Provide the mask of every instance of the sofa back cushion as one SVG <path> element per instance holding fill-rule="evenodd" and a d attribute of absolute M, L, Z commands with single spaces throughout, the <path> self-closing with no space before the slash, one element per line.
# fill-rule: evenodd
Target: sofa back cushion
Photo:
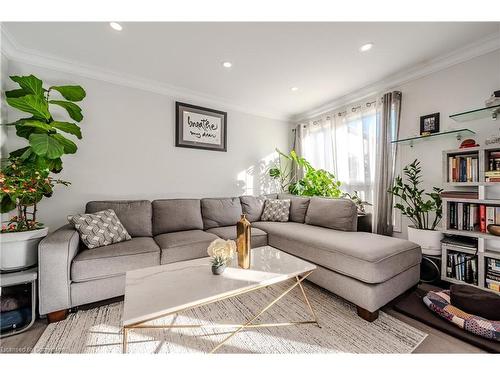
<path fill-rule="evenodd" d="M 112 200 L 110 201 L 91 201 L 86 204 L 86 213 L 94 213 L 108 209 L 112 209 L 116 214 L 118 218 L 131 237 L 152 237 L 152 206 L 150 201 L 146 200 Z"/>
<path fill-rule="evenodd" d="M 153 233 L 155 236 L 159 234 L 173 232 L 188 230 L 203 229 L 203 223 L 201 213 L 201 204 L 199 199 L 164 199 L 160 200 L 156 200 L 152 202 L 153 212 Z"/>
<path fill-rule="evenodd" d="M 310 199 L 309 197 L 296 196 L 291 194 L 282 193 L 278 195 L 278 199 L 288 199 L 291 201 L 290 210 L 290 214 L 289 221 L 291 221 L 300 223 L 304 223 L 307 211 L 309 205 Z"/>
<path fill-rule="evenodd" d="M 240 218 L 242 213 L 242 209 L 239 196 L 234 198 L 205 198 L 201 200 L 202 216 L 203 219 L 204 229 L 225 226 L 236 225 Z"/>
<path fill-rule="evenodd" d="M 357 231 L 357 210 L 355 205 L 351 200 L 345 199 L 338 199 L 311 197 L 309 205 L 304 223 L 344 231 Z"/>
<path fill-rule="evenodd" d="M 252 222 L 259 221 L 261 217 L 264 207 L 264 203 L 266 199 L 265 197 L 253 196 L 241 196 L 240 199 L 243 214 L 246 214 L 247 221 Z"/>

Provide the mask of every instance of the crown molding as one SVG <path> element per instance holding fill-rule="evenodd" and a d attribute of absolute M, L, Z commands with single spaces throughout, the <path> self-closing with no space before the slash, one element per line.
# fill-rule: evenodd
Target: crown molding
<path fill-rule="evenodd" d="M 0 24 L 0 45 L 1 53 L 6 56 L 8 60 L 76 75 L 117 85 L 129 87 L 171 97 L 173 99 L 183 101 L 194 101 L 209 106 L 223 107 L 227 110 L 232 110 L 271 119 L 289 122 L 291 117 L 283 113 L 278 113 L 239 105 L 231 102 L 226 99 L 166 84 L 132 75 L 119 73 L 95 66 L 82 64 L 78 62 L 60 58 L 56 56 L 25 48 L 19 45 L 10 33 Z"/>
<path fill-rule="evenodd" d="M 450 53 L 440 56 L 429 61 L 399 72 L 386 79 L 381 80 L 353 91 L 350 93 L 337 98 L 311 110 L 299 114 L 292 117 L 292 121 L 299 122 L 321 115 L 357 101 L 379 94 L 384 90 L 388 90 L 453 66 L 500 49 L 500 32 L 496 32 Z"/>

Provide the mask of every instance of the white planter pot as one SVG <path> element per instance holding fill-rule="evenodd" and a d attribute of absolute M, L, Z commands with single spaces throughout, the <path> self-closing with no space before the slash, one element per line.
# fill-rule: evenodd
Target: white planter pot
<path fill-rule="evenodd" d="M 441 255 L 441 240 L 444 235 L 438 230 L 430 230 L 418 229 L 413 226 L 408 226 L 408 237 L 409 241 L 413 242 L 421 246 L 423 254 L 428 255 Z"/>
<path fill-rule="evenodd" d="M 1 248 L 0 253 L 0 272 L 10 272 L 28 268 L 37 264 L 38 258 L 38 245 L 42 238 L 46 236 L 48 232 L 48 228 L 42 228 L 42 229 L 20 232 L 4 233 L 0 234 L 0 244 Z"/>

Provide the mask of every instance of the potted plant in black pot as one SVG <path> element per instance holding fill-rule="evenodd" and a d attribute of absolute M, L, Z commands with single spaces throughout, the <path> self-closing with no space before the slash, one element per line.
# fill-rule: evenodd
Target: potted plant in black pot
<path fill-rule="evenodd" d="M 415 159 L 412 163 L 408 165 L 403 169 L 404 179 L 400 176 L 396 177 L 393 187 L 388 191 L 397 197 L 399 197 L 401 201 L 395 204 L 395 208 L 399 209 L 403 215 L 409 218 L 413 225 L 408 225 L 408 239 L 411 241 L 420 245 L 424 254 L 431 255 L 441 255 L 441 241 L 443 234 L 437 227 L 442 217 L 442 202 L 440 194 L 443 189 L 436 187 L 432 187 L 432 192 L 428 193 L 419 187 L 422 180 L 422 173 L 419 160 Z"/>
<path fill-rule="evenodd" d="M 62 155 L 76 153 L 78 147 L 67 135 L 82 139 L 80 127 L 75 123 L 83 120 L 82 109 L 75 103 L 85 99 L 86 93 L 82 87 L 72 85 L 43 87 L 43 82 L 34 75 L 29 76 L 10 76 L 12 80 L 18 84 L 19 88 L 5 92 L 6 101 L 9 106 L 27 114 L 26 116 L 3 126 L 15 127 L 17 136 L 27 140 L 27 145 L 10 153 L 8 158 L 2 161 L 0 176 L 0 189 L 1 213 L 12 213 L 11 219 L 2 224 L 0 242 L 2 249 L 0 261 L 0 271 L 5 272 L 18 270 L 30 267 L 37 263 L 37 250 L 39 241 L 48 234 L 48 228 L 37 220 L 37 204 L 45 197 L 51 197 L 55 184 L 69 185 L 69 182 L 53 178 L 51 173 L 59 173 L 62 169 Z M 55 118 L 50 111 L 54 106 L 65 109 L 72 121 L 70 122 Z"/>

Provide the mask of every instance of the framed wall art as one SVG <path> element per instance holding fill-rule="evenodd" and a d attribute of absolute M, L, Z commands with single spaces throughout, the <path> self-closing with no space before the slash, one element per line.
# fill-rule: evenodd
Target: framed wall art
<path fill-rule="evenodd" d="M 227 113 L 225 112 L 193 105 L 179 102 L 176 102 L 176 147 L 182 147 L 193 148 L 216 151 L 227 151 Z"/>

